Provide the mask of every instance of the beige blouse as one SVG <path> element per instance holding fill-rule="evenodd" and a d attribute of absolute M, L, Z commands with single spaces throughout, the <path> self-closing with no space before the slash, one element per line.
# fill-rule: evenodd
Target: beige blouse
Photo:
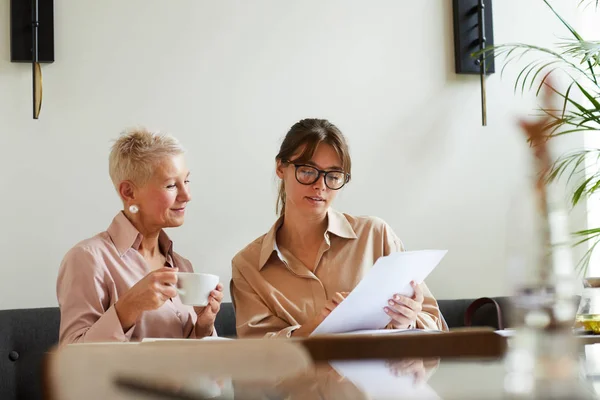
<path fill-rule="evenodd" d="M 57 283 L 57 296 L 61 314 L 59 344 L 64 344 L 81 342 L 125 341 L 139 341 L 145 337 L 176 338 L 195 338 L 195 326 L 198 317 L 191 306 L 183 305 L 178 296 L 166 302 L 158 309 L 144 312 L 135 325 L 124 332 L 114 306 L 121 296 L 152 270 L 138 251 L 142 236 L 121 211 L 113 220 L 108 230 L 77 244 L 65 255 L 60 268 Z M 166 266 L 177 267 L 182 272 L 193 272 L 191 262 L 172 251 L 172 242 L 162 230 L 159 236 L 159 245 L 167 259 Z"/>
<path fill-rule="evenodd" d="M 236 312 L 237 333 L 239 337 L 258 336 L 279 336 L 290 337 L 293 331 L 316 316 L 336 292 L 351 292 L 379 257 L 388 255 L 393 252 L 404 251 L 402 243 L 387 224 L 383 220 L 373 217 L 355 217 L 330 209 L 328 213 L 328 227 L 316 259 L 314 273 L 288 251 L 276 244 L 276 232 L 283 222 L 281 217 L 268 233 L 258 238 L 237 254 L 232 261 L 231 293 Z M 421 286 L 425 297 L 422 310 L 416 322 L 418 328 L 448 330 L 447 326 L 440 313 L 436 300 L 423 282 Z"/>

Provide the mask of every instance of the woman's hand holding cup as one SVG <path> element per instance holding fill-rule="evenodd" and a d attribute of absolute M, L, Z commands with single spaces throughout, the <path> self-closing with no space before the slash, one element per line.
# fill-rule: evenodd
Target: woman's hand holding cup
<path fill-rule="evenodd" d="M 177 291 L 176 287 L 177 279 L 177 268 L 164 267 L 151 272 L 129 289 L 118 301 L 114 306 L 124 331 L 128 330 L 136 323 L 142 312 L 158 309 L 169 299 L 177 296 Z"/>
<path fill-rule="evenodd" d="M 197 319 L 195 327 L 196 337 L 203 337 L 211 335 L 214 330 L 214 323 L 216 316 L 220 309 L 220 305 L 223 298 L 223 286 L 219 281 L 219 277 L 213 274 L 189 272 L 178 272 L 177 291 L 183 304 L 193 306 L 197 315 Z"/>
<path fill-rule="evenodd" d="M 216 316 L 220 309 L 220 307 L 223 297 L 223 285 L 219 282 L 215 289 L 211 291 L 208 300 L 208 304 L 205 306 L 194 306 L 194 309 L 198 317 L 196 324 L 196 336 L 201 337 L 212 335 L 214 330 L 214 324 Z"/>

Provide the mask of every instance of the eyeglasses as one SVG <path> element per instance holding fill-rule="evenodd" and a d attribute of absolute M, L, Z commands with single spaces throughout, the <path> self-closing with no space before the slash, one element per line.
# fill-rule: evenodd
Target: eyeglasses
<path fill-rule="evenodd" d="M 318 180 L 322 174 L 324 177 L 325 185 L 332 190 L 339 190 L 350 180 L 350 174 L 340 171 L 327 171 L 321 170 L 313 166 L 304 164 L 295 164 L 288 160 L 287 159 L 286 163 L 294 165 L 295 169 L 295 177 L 300 184 L 307 185 L 311 185 L 318 181 Z"/>

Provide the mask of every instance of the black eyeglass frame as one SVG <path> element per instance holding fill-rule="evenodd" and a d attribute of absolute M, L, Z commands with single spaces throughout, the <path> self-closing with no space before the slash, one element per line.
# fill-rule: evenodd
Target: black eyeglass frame
<path fill-rule="evenodd" d="M 303 185 L 311 185 L 318 181 L 323 174 L 325 185 L 331 190 L 339 190 L 343 187 L 349 182 L 350 178 L 350 174 L 343 171 L 336 170 L 328 171 L 321 170 L 312 165 L 308 164 L 297 164 L 288 160 L 282 161 L 287 164 L 293 165 L 295 168 L 295 175 L 297 182 Z M 313 169 L 317 171 L 318 173 L 314 181 L 307 183 L 301 182 L 298 176 L 298 167 L 308 167 Z M 338 188 L 334 188 L 330 187 L 327 183 L 327 175 L 331 173 L 342 173 L 344 176 L 344 181 L 342 185 Z"/>

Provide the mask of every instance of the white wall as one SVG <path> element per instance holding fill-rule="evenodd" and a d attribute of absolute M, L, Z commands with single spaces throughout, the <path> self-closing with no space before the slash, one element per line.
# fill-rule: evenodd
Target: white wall
<path fill-rule="evenodd" d="M 197 269 L 220 274 L 228 283 L 231 257 L 244 245 L 266 231 L 274 221 L 275 179 L 273 167 L 280 140 L 293 123 L 304 117 L 327 117 L 341 128 L 350 141 L 354 165 L 352 182 L 338 198 L 337 208 L 355 214 L 375 214 L 387 220 L 410 249 L 447 248 L 451 252 L 427 282 L 437 297 L 446 298 L 506 294 L 505 258 L 507 238 L 520 241 L 519 232 L 507 225 L 509 202 L 519 197 L 518 187 L 527 167 L 527 148 L 515 125 L 515 115 L 530 112 L 531 102 L 512 95 L 512 75 L 500 80 L 499 73 L 489 79 L 489 127 L 480 127 L 478 78 L 454 75 L 451 0 L 353 0 L 253 1 L 55 0 L 56 63 L 43 66 L 44 98 L 41 120 L 31 120 L 30 67 L 9 62 L 8 2 L 0 2 L 0 153 L 3 189 L 0 204 L 2 271 L 0 277 L 0 308 L 55 306 L 55 280 L 62 255 L 78 241 L 106 229 L 120 205 L 108 178 L 107 159 L 110 143 L 124 127 L 140 124 L 174 133 L 188 149 L 194 198 L 184 227 L 170 231 L 177 251 L 191 259 Z M 526 41 L 549 45 L 560 28 L 540 1 L 505 0 L 494 2 L 496 42 Z"/>

